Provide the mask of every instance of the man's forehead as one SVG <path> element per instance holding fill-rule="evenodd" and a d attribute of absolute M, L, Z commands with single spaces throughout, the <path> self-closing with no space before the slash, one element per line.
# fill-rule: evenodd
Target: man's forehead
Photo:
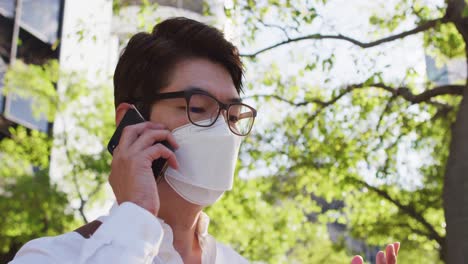
<path fill-rule="evenodd" d="M 239 100 L 239 94 L 233 82 L 232 76 L 230 74 L 223 66 L 206 59 L 189 59 L 181 61 L 175 65 L 171 80 L 172 91 L 179 90 L 179 91 L 190 87 L 197 87 L 209 93 L 222 101 L 228 101 L 231 99 Z"/>
<path fill-rule="evenodd" d="M 188 86 L 183 90 L 198 91 L 199 91 L 210 95 L 215 97 L 216 98 L 221 101 L 227 102 L 234 103 L 242 102 L 242 99 L 237 95 L 230 93 L 226 94 L 228 93 L 219 90 L 224 90 L 226 91 L 230 89 L 224 88 L 220 88 L 216 89 L 216 90 L 198 86 L 192 85 L 193 86 Z"/>

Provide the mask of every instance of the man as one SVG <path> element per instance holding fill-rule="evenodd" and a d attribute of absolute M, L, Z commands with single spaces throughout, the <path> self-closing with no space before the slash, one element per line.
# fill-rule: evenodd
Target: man
<path fill-rule="evenodd" d="M 221 32 L 204 24 L 185 18 L 173 18 L 156 25 L 151 33 L 139 33 L 132 37 L 120 58 L 114 74 L 116 124 L 120 123 L 128 111 L 137 111 L 148 121 L 125 127 L 118 144 L 114 150 L 109 181 L 117 201 L 108 215 L 76 230 L 56 237 L 45 237 L 28 242 L 17 254 L 12 263 L 246 263 L 245 259 L 230 248 L 218 242 L 207 233 L 209 218 L 201 211 L 204 207 L 215 203 L 224 192 L 232 188 L 234 170 L 241 139 L 250 132 L 256 115 L 255 109 L 242 103 L 239 96 L 242 90 L 243 67 L 236 47 L 226 40 Z M 153 173 L 152 162 L 161 158 L 167 160 L 168 168 L 160 176 Z M 360 258 L 355 258 L 353 263 L 359 263 Z"/>

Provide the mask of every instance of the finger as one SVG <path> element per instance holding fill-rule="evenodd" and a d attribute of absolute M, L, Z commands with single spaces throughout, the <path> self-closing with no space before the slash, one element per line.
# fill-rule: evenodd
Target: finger
<path fill-rule="evenodd" d="M 393 244 L 388 244 L 386 248 L 386 258 L 387 264 L 396 264 L 396 256 L 394 246 Z"/>
<path fill-rule="evenodd" d="M 387 264 L 386 262 L 385 255 L 383 251 L 379 251 L 376 256 L 376 264 Z"/>
<path fill-rule="evenodd" d="M 119 149 L 128 149 L 128 148 L 139 136 L 146 129 L 157 129 L 161 127 L 161 124 L 158 124 L 150 122 L 143 122 L 136 124 L 127 126 L 123 128 L 120 140 L 118 145 Z"/>
<path fill-rule="evenodd" d="M 176 150 L 178 147 L 178 145 L 173 135 L 167 130 L 159 130 L 149 129 L 144 131 L 142 135 L 129 147 L 129 152 L 134 153 L 140 152 L 141 151 L 152 145 L 156 142 L 161 142 L 165 140 L 167 140 L 171 146 L 173 146 Z"/>
<path fill-rule="evenodd" d="M 395 255 L 398 256 L 398 254 L 400 247 L 400 242 L 397 242 L 393 243 L 395 250 Z"/>
<path fill-rule="evenodd" d="M 363 264 L 363 260 L 361 256 L 357 255 L 358 256 L 354 256 L 351 262 L 351 264 Z"/>
<path fill-rule="evenodd" d="M 169 166 L 170 166 L 175 169 L 179 169 L 179 165 L 175 155 L 174 152 L 165 146 L 159 143 L 157 144 L 152 146 L 148 148 L 144 151 L 144 155 L 145 155 L 153 161 L 159 158 L 163 158 L 167 160 Z"/>
<path fill-rule="evenodd" d="M 165 130 L 169 129 L 163 124 L 159 123 L 149 122 L 152 124 L 148 126 L 150 127 L 145 128 L 142 133 L 144 133 L 144 131 L 151 129 L 156 129 Z"/>

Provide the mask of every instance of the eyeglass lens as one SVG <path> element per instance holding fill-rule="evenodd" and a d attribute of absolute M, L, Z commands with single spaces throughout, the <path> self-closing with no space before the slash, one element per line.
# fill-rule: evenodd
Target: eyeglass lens
<path fill-rule="evenodd" d="M 195 125 L 204 126 L 211 126 L 217 119 L 220 112 L 220 106 L 217 100 L 208 95 L 200 94 L 192 94 L 188 103 L 188 113 L 190 121 Z M 225 117 L 232 132 L 238 135 L 247 135 L 250 131 L 254 121 L 254 115 L 251 108 L 242 104 L 234 104 L 229 107 Z M 206 120 L 211 120 L 210 124 L 206 124 Z"/>

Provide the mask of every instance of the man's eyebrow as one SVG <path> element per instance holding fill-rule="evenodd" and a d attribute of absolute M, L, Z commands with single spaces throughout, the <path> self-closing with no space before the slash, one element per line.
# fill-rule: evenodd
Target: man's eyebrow
<path fill-rule="evenodd" d="M 206 90 L 202 88 L 194 86 L 190 86 L 185 89 L 185 90 L 196 91 L 200 91 L 209 95 L 214 96 Z M 238 97 L 235 97 L 228 99 L 228 102 L 235 103 L 241 103 L 242 101 L 242 99 Z"/>
<path fill-rule="evenodd" d="M 231 98 L 227 101 L 234 103 L 241 103 L 242 101 L 242 99 L 237 97 L 233 98 Z"/>
<path fill-rule="evenodd" d="M 188 86 L 188 87 L 183 90 L 192 91 L 199 91 L 210 94 L 204 89 L 199 87 L 193 86 Z"/>

